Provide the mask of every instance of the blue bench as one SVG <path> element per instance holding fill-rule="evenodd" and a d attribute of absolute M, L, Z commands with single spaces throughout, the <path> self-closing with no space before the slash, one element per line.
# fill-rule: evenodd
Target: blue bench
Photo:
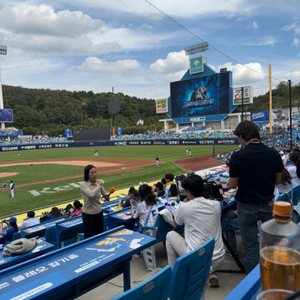
<path fill-rule="evenodd" d="M 72 299 L 101 284 L 113 278 L 118 275 L 123 274 L 124 287 L 124 291 L 130 289 L 130 260 L 133 255 L 141 251 L 155 243 L 155 238 L 143 235 L 126 229 L 122 226 L 115 229 L 87 239 L 69 246 L 51 252 L 45 255 L 6 269 L 0 272 L 0 299 L 10 299 L 14 297 L 36 299 L 52 299 L 59 300 Z"/>
<path fill-rule="evenodd" d="M 0 250 L 0 270 L 7 268 L 20 263 L 26 261 L 35 257 L 40 256 L 46 253 L 51 251 L 55 249 L 54 245 L 42 240 L 38 240 L 36 247 L 32 250 L 26 253 L 21 255 L 9 256 L 3 256 L 3 250 L 4 249 Z"/>
<path fill-rule="evenodd" d="M 35 237 L 37 236 L 42 237 L 45 235 L 46 229 L 53 227 L 55 227 L 57 223 L 61 222 L 65 220 L 63 217 L 61 217 L 55 219 L 38 224 L 21 230 L 21 237 L 24 238 L 30 238 Z"/>

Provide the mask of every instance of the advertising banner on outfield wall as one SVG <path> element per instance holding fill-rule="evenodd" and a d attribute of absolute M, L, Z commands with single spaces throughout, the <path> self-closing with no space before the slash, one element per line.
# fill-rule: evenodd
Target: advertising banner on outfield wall
<path fill-rule="evenodd" d="M 66 143 L 40 144 L 21 145 L 5 146 L 0 147 L 0 152 L 28 150 L 42 149 L 46 149 L 84 147 L 90 147 L 113 146 L 135 146 L 139 145 L 143 146 L 156 145 L 181 145 L 185 146 L 198 145 L 238 145 L 239 143 L 236 138 L 229 138 L 225 139 L 210 139 L 188 140 L 161 140 L 157 141 L 151 140 L 146 140 L 142 141 L 138 140 L 132 141 L 120 141 L 98 142 L 72 143 L 74 142 Z"/>

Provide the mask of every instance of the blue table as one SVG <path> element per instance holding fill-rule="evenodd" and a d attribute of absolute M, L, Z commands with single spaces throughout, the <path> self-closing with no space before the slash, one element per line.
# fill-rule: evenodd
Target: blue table
<path fill-rule="evenodd" d="M 56 236 L 58 248 L 60 248 L 61 243 L 67 243 L 62 246 L 64 246 L 76 242 L 76 238 L 78 233 L 82 233 L 83 231 L 83 224 L 82 217 L 81 215 L 79 216 L 74 218 L 68 219 L 62 222 L 56 224 Z"/>
<path fill-rule="evenodd" d="M 24 254 L 15 256 L 3 256 L 3 250 L 4 249 L 0 250 L 0 270 L 4 269 L 22 262 L 33 258 L 44 254 L 50 251 L 54 250 L 54 245 L 52 245 L 52 244 L 42 240 L 38 240 L 37 246 L 32 250 Z"/>
<path fill-rule="evenodd" d="M 123 228 L 122 226 L 115 229 L 87 239 L 67 247 L 58 250 L 32 260 L 4 270 L 0 274 L 0 299 L 2 300 L 20 297 L 17 299 L 55 299 L 55 300 L 75 298 L 98 285 L 103 283 L 118 275 L 123 274 L 124 288 L 124 292 L 130 288 L 130 260 L 133 255 L 151 246 L 155 243 L 155 238 L 137 233 Z"/>
<path fill-rule="evenodd" d="M 21 234 L 22 238 L 29 238 L 39 236 L 39 237 L 43 237 L 47 228 L 55 227 L 57 223 L 64 221 L 66 220 L 62 217 L 60 218 L 59 218 L 44 222 L 27 228 L 21 230 Z"/>
<path fill-rule="evenodd" d="M 259 263 L 239 284 L 225 299 L 226 300 L 255 300 L 255 299 L 257 295 L 261 290 L 260 274 L 260 270 Z"/>

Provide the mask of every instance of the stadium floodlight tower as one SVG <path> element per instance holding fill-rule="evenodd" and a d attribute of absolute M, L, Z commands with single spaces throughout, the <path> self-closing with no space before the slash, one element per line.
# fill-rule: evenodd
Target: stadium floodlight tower
<path fill-rule="evenodd" d="M 0 109 L 4 109 L 3 95 L 2 91 L 2 87 L 1 72 L 1 64 L 0 66 Z M 0 46 L 0 55 L 7 55 L 7 46 L 1 45 Z M 1 122 L 1 129 L 5 129 L 5 122 Z"/>
<path fill-rule="evenodd" d="M 188 55 L 192 55 L 200 52 L 204 53 L 205 51 L 209 50 L 209 46 L 208 42 L 204 42 L 202 43 L 187 47 L 183 50 L 185 50 L 185 54 Z"/>

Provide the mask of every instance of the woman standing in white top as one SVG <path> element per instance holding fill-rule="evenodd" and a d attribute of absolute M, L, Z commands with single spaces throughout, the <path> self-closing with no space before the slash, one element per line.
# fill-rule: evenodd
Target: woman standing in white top
<path fill-rule="evenodd" d="M 286 166 L 287 161 L 290 160 L 292 164 L 292 166 L 285 167 L 291 176 L 292 180 L 293 187 L 294 187 L 300 184 L 300 179 L 298 175 L 300 175 L 300 153 L 299 151 L 291 153 L 289 156 L 287 156 L 284 162 L 284 166 Z"/>
<path fill-rule="evenodd" d="M 84 175 L 84 181 L 80 183 L 80 188 L 84 204 L 82 211 L 83 226 L 85 239 L 103 232 L 103 223 L 104 225 L 103 217 L 103 213 L 100 201 L 102 190 L 103 192 L 102 182 L 96 183 L 97 171 L 96 167 L 92 165 L 85 166 Z"/>

